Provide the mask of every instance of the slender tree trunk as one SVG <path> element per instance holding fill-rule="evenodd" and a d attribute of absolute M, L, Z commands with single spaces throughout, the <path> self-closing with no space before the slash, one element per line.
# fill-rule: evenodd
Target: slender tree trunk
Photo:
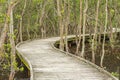
<path fill-rule="evenodd" d="M 21 43 L 23 41 L 23 37 L 22 32 L 23 32 L 22 29 L 23 24 L 22 26 L 23 20 L 23 14 L 24 16 L 26 6 L 27 0 L 25 0 L 24 7 L 22 11 L 22 12 L 20 20 L 20 30 L 19 31 L 20 39 Z"/>
<path fill-rule="evenodd" d="M 109 35 L 110 40 L 110 44 L 112 49 L 114 49 L 114 43 L 113 45 L 114 41 L 113 35 L 114 37 L 113 33 L 113 29 L 112 20 L 111 16 L 109 16 L 110 18 L 109 17 L 110 23 L 110 32 L 109 30 L 110 36 Z"/>
<path fill-rule="evenodd" d="M 22 31 L 23 33 L 22 28 L 22 18 L 20 18 L 20 25 L 19 32 L 20 38 L 20 42 L 24 41 L 23 40 Z"/>
<path fill-rule="evenodd" d="M 74 17 L 73 19 L 74 21 L 72 27 L 75 27 L 73 28 L 75 29 L 71 28 L 72 31 L 73 29 L 73 33 L 70 31 L 72 35 L 73 34 L 75 34 L 76 38 L 75 36 L 76 42 L 77 45 L 78 43 L 79 35 L 78 37 L 79 33 L 78 35 L 79 31 L 80 30 L 76 28 L 78 28 L 77 23 L 77 11 L 76 0 L 74 0 L 73 2 L 73 6 L 74 10 L 73 8 L 74 15 L 73 13 Z"/>
<path fill-rule="evenodd" d="M 10 37 L 11 51 L 11 71 L 10 75 L 9 80 L 13 80 L 14 79 L 15 71 L 14 67 L 16 66 L 14 66 L 15 62 L 15 54 L 16 56 L 15 48 L 14 36 L 13 38 L 14 34 L 13 20 L 13 9 L 11 9 L 10 16 L 10 22 L 9 26 L 10 32 Z"/>
<path fill-rule="evenodd" d="M 15 65 L 14 66 L 15 62 L 15 54 L 16 56 L 15 47 L 14 37 L 14 33 L 13 20 L 13 11 L 14 7 L 18 4 L 19 0 L 18 2 L 17 0 L 13 2 L 14 1 L 10 0 L 8 1 L 9 5 L 9 9 L 10 8 L 8 13 L 10 13 L 8 15 L 10 19 L 9 18 L 10 22 L 9 20 L 9 26 L 10 38 L 9 36 L 11 47 L 11 56 L 10 54 L 11 58 L 11 70 L 9 78 L 9 80 L 13 80 L 14 79 L 15 71 L 15 67 L 14 69 Z M 12 1 L 13 4 L 11 4 Z"/>
<path fill-rule="evenodd" d="M 81 41 L 81 35 L 82 23 L 82 3 L 83 5 L 82 0 L 80 0 L 80 22 L 78 26 L 79 34 L 79 40 L 77 44 L 76 53 L 77 55 L 79 52 Z"/>
<path fill-rule="evenodd" d="M 41 30 L 42 38 L 44 38 L 44 27 L 42 25 L 42 21 L 44 17 L 45 13 L 45 8 L 47 4 L 47 0 L 45 1 L 44 1 L 42 10 L 41 11 L 39 22 L 40 30 Z"/>
<path fill-rule="evenodd" d="M 88 0 L 85 0 L 85 7 L 83 17 L 83 32 L 82 39 L 83 37 L 82 44 L 82 48 L 81 57 L 84 57 L 85 53 L 85 35 L 86 23 L 87 12 L 88 6 Z"/>
<path fill-rule="evenodd" d="M 27 31 L 28 41 L 31 37 L 30 36 L 29 26 L 30 28 L 30 20 L 28 18 L 28 22 L 26 30 Z"/>
<path fill-rule="evenodd" d="M 65 32 L 65 46 L 66 52 L 70 52 L 68 50 L 68 43 L 67 39 L 68 29 L 68 25 L 66 25 Z"/>
<path fill-rule="evenodd" d="M 65 0 L 64 5 L 65 3 L 65 20 L 64 18 L 65 22 L 65 48 L 67 53 L 68 51 L 68 42 L 67 38 L 68 32 L 68 27 L 70 20 L 70 5 L 69 0 L 65 1 L 67 0 Z"/>
<path fill-rule="evenodd" d="M 64 28 L 64 27 L 62 23 L 62 18 L 60 4 L 61 6 L 60 1 L 62 0 L 57 0 L 57 11 L 58 17 L 59 21 L 58 19 L 59 23 L 58 22 L 60 29 L 60 44 L 59 48 L 62 50 L 64 50 L 64 41 L 63 36 L 64 38 L 63 34 L 64 30 L 63 32 Z"/>
<path fill-rule="evenodd" d="M 108 0 L 106 0 L 106 5 L 105 10 L 106 14 L 105 23 L 104 29 L 105 27 L 104 31 L 104 35 L 102 47 L 102 54 L 101 59 L 100 66 L 103 67 L 103 63 L 105 52 L 105 37 L 106 33 L 105 35 L 107 29 L 108 17 L 108 8 L 107 10 L 108 4 Z"/>
<path fill-rule="evenodd" d="M 95 63 L 95 53 L 97 46 L 97 32 L 98 20 L 99 8 L 99 6 L 100 0 L 98 0 L 97 4 L 96 15 L 95 20 L 96 18 L 95 27 L 94 34 L 93 34 L 92 47 L 92 62 Z"/>

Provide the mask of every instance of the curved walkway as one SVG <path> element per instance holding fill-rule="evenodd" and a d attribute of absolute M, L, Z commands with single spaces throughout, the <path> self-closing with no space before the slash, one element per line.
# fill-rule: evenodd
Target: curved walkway
<path fill-rule="evenodd" d="M 30 62 L 32 68 L 31 75 L 34 75 L 31 78 L 31 80 L 118 80 L 113 77 L 109 75 L 99 71 L 98 69 L 83 61 L 77 58 L 67 55 L 60 51 L 56 50 L 52 47 L 50 43 L 52 43 L 58 40 L 60 38 L 56 37 L 53 37 L 55 38 L 41 39 L 35 40 L 27 42 L 26 42 L 22 44 L 17 47 L 17 51 L 25 58 Z"/>

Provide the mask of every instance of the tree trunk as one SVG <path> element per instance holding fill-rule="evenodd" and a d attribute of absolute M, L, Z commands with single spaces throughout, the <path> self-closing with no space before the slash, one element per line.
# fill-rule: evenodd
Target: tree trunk
<path fill-rule="evenodd" d="M 27 0 L 25 0 L 24 7 L 22 11 L 21 17 L 20 20 L 20 30 L 19 31 L 20 39 L 21 43 L 23 41 L 23 37 L 22 33 L 23 31 L 22 30 L 23 24 L 22 26 L 23 16 L 24 15 L 26 6 Z"/>
<path fill-rule="evenodd" d="M 10 19 L 9 28 L 10 36 L 9 36 L 11 47 L 11 56 L 10 54 L 11 58 L 11 70 L 9 78 L 9 80 L 13 80 L 14 79 L 15 71 L 14 66 L 15 68 L 15 61 L 16 63 L 15 58 L 16 54 L 15 47 L 14 37 L 14 33 L 13 20 L 13 10 L 15 6 L 15 4 L 16 6 L 19 1 L 13 1 L 15 2 L 10 1 L 9 2 L 9 9 L 10 7 L 9 14 L 8 15 Z M 13 4 L 10 3 L 12 2 Z"/>
<path fill-rule="evenodd" d="M 95 28 L 92 41 L 92 62 L 95 63 L 95 53 L 97 46 L 97 32 L 98 20 L 99 8 L 99 6 L 100 0 L 98 0 L 97 4 L 96 15 L 95 20 L 96 18 L 95 27 Z"/>
<path fill-rule="evenodd" d="M 43 39 L 44 37 L 44 29 L 42 25 L 42 21 L 44 17 L 45 13 L 45 8 L 47 4 L 47 0 L 45 1 L 44 1 L 42 10 L 41 11 L 40 19 L 39 20 L 39 24 L 42 36 Z"/>
<path fill-rule="evenodd" d="M 83 18 L 83 29 L 82 42 L 82 48 L 81 57 L 84 57 L 85 53 L 85 35 L 86 23 L 87 12 L 88 6 L 88 0 L 85 0 L 85 6 Z"/>
<path fill-rule="evenodd" d="M 58 19 L 59 23 L 57 24 L 59 24 L 60 32 L 60 44 L 59 48 L 62 50 L 64 50 L 64 41 L 63 37 L 65 36 L 63 34 L 64 30 L 63 32 L 64 28 L 64 27 L 62 23 L 62 18 L 60 4 L 61 6 L 60 1 L 62 0 L 57 0 L 57 9 Z"/>
<path fill-rule="evenodd" d="M 74 16 L 73 21 L 74 21 L 71 27 L 74 27 L 74 29 L 72 28 L 70 29 L 74 31 L 72 33 L 70 30 L 71 34 L 75 34 L 76 45 L 77 44 L 78 44 L 79 35 L 78 37 L 79 33 L 78 35 L 79 32 L 79 29 L 76 28 L 78 28 L 77 23 L 77 9 L 76 2 L 78 1 L 74 0 L 73 2 L 73 6 L 74 10 L 73 8 L 74 15 L 73 13 Z"/>
<path fill-rule="evenodd" d="M 30 21 L 31 20 L 27 19 L 28 23 L 26 30 L 27 31 L 28 41 L 31 37 L 30 36 L 29 26 L 30 28 Z"/>
<path fill-rule="evenodd" d="M 108 8 L 107 10 L 108 4 L 108 0 L 106 0 L 106 5 L 105 9 L 106 15 L 105 24 L 104 29 L 105 27 L 104 31 L 104 35 L 102 47 L 102 54 L 101 59 L 100 66 L 103 67 L 103 63 L 105 52 L 105 34 L 107 29 L 108 17 Z"/>
<path fill-rule="evenodd" d="M 15 54 L 16 56 L 15 48 L 14 36 L 13 38 L 14 34 L 13 20 L 13 9 L 11 9 L 10 16 L 10 22 L 9 26 L 10 32 L 10 37 L 11 51 L 11 71 L 10 75 L 9 80 L 13 80 L 14 79 L 15 71 L 14 67 L 16 66 L 14 66 L 15 62 Z"/>
<path fill-rule="evenodd" d="M 80 0 L 80 22 L 78 26 L 79 34 L 79 40 L 77 44 L 76 53 L 77 55 L 79 52 L 81 41 L 81 35 L 82 23 L 82 14 L 83 16 L 82 11 L 82 3 L 83 5 L 82 0 Z"/>
<path fill-rule="evenodd" d="M 64 5 L 65 3 L 65 8 L 64 6 L 65 12 L 65 17 L 64 15 L 65 19 L 64 18 L 65 22 L 65 46 L 66 52 L 70 52 L 68 50 L 68 41 L 67 37 L 68 33 L 68 26 L 70 22 L 70 5 L 69 0 L 65 1 L 67 0 L 65 0 Z"/>
<path fill-rule="evenodd" d="M 111 16 L 108 17 L 110 21 L 110 29 L 109 27 L 110 31 L 109 29 L 110 37 L 109 35 L 110 40 L 110 44 L 112 49 L 114 49 L 114 40 L 113 29 L 112 20 Z"/>

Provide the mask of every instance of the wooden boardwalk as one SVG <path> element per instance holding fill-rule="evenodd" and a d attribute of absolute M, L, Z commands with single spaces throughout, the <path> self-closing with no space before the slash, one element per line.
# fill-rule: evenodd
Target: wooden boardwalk
<path fill-rule="evenodd" d="M 68 55 L 63 53 L 63 52 L 56 50 L 52 47 L 50 43 L 52 43 L 58 40 L 59 38 L 57 37 L 53 37 L 55 38 L 41 39 L 35 40 L 26 42 L 17 46 L 17 51 L 26 59 L 29 64 L 31 72 L 31 80 L 117 80 L 116 78 L 107 74 L 103 72 L 98 70 L 98 69 L 87 63 L 79 59 Z"/>

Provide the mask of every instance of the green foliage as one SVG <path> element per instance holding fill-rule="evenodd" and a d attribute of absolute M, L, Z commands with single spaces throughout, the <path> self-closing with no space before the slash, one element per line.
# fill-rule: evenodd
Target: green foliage
<path fill-rule="evenodd" d="M 6 59 L 5 63 L 2 64 L 4 70 L 8 70 L 10 67 L 10 58 L 8 53 L 5 53 L 4 56 L 5 60 Z"/>
<path fill-rule="evenodd" d="M 15 14 L 15 18 L 17 19 L 20 19 L 21 17 L 21 15 L 17 14 Z"/>
<path fill-rule="evenodd" d="M 22 72 L 24 71 L 24 67 L 20 67 L 22 68 L 18 69 Z"/>
<path fill-rule="evenodd" d="M 111 74 L 116 77 L 119 77 L 119 74 L 116 72 L 112 72 Z"/>
<path fill-rule="evenodd" d="M 13 34 L 8 34 L 9 37 L 11 37 L 15 39 L 17 37 Z"/>
<path fill-rule="evenodd" d="M 4 22 L 5 14 L 0 13 L 0 23 L 3 23 Z"/>
<path fill-rule="evenodd" d="M 19 71 L 18 64 L 15 60 L 13 63 L 12 61 L 14 69 L 17 71 Z"/>
<path fill-rule="evenodd" d="M 5 17 L 8 23 L 10 23 L 10 17 L 7 15 L 5 15 Z"/>
<path fill-rule="evenodd" d="M 10 52 L 11 48 L 11 45 L 8 43 L 3 45 L 6 47 L 7 52 Z"/>
<path fill-rule="evenodd" d="M 44 0 L 33 0 L 33 3 L 36 4 L 40 3 Z"/>
<path fill-rule="evenodd" d="M 114 9 L 111 9 L 110 12 L 112 15 L 116 12 L 115 11 Z"/>
<path fill-rule="evenodd" d="M 11 48 L 11 45 L 8 43 L 3 45 L 6 46 L 4 47 Z"/>
<path fill-rule="evenodd" d="M 6 2 L 6 0 L 0 0 L 0 4 L 1 2 L 2 4 Z"/>

